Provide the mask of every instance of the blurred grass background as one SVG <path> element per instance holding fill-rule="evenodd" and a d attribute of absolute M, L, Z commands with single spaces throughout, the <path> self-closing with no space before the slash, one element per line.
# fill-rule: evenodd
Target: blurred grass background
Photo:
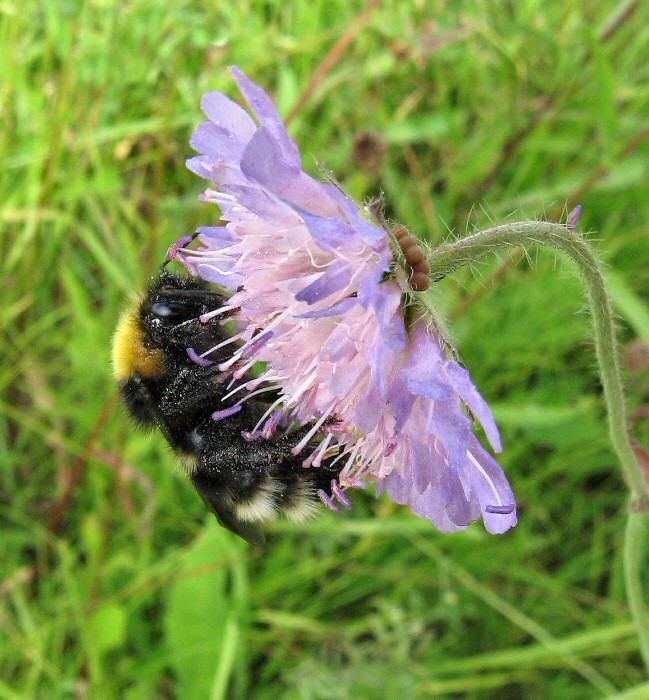
<path fill-rule="evenodd" d="M 580 229 L 591 230 L 608 268 L 619 322 L 634 437 L 649 448 L 649 4 L 637 1 L 587 0 L 504 2 L 431 0 L 244 2 L 65 0 L 24 3 L 8 0 L 0 5 L 0 43 L 5 61 L 0 84 L 1 347 L 0 396 L 0 698 L 291 698 L 302 699 L 385 698 L 649 698 L 649 689 L 624 597 L 621 552 L 626 496 L 607 431 L 580 284 L 567 264 L 550 253 L 488 261 L 438 284 L 439 303 L 475 382 L 496 411 L 506 448 L 501 460 L 520 502 L 520 525 L 502 537 L 487 536 L 480 523 L 455 536 L 441 535 L 405 510 L 371 494 L 355 493 L 353 512 L 324 515 L 306 526 L 275 525 L 262 556 L 215 524 L 177 468 L 161 436 L 134 433 L 117 403 L 109 363 L 110 337 L 125 296 L 144 285 L 173 240 L 216 218 L 215 210 L 196 200 L 204 185 L 183 167 L 203 91 L 218 89 L 236 95 L 225 66 L 235 63 L 273 95 L 313 174 L 315 154 L 358 200 L 385 192 L 388 214 L 434 244 L 505 219 L 544 217 L 556 220 L 579 200 L 583 205 Z"/>

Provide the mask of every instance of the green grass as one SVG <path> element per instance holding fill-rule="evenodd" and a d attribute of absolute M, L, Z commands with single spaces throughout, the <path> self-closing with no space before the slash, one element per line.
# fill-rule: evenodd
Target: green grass
<path fill-rule="evenodd" d="M 0 245 L 1 254 L 0 471 L 0 698 L 231 698 L 328 700 L 354 698 L 582 699 L 604 697 L 649 698 L 649 687 L 625 601 L 621 557 L 626 495 L 607 432 L 582 292 L 568 264 L 545 252 L 515 265 L 492 259 L 439 284 L 438 300 L 476 384 L 495 408 L 506 448 L 501 460 L 520 502 L 520 523 L 513 532 L 493 538 L 478 524 L 455 536 L 442 535 L 398 506 L 359 491 L 351 514 L 329 514 L 300 529 L 278 523 L 262 557 L 211 521 L 160 437 L 135 434 L 118 405 L 109 365 L 110 336 L 125 295 L 144 284 L 172 241 L 216 217 L 214 210 L 196 200 L 204 184 L 183 168 L 202 93 L 213 88 L 236 94 L 225 67 L 234 62 L 273 94 L 283 115 L 299 105 L 289 128 L 313 173 L 315 154 L 358 200 L 384 191 L 390 215 L 433 243 L 509 218 L 560 217 L 565 206 L 583 202 L 581 230 L 590 230 L 609 269 L 622 342 L 649 338 L 649 5 L 611 0 L 410 2 L 386 0 L 355 25 L 363 5 L 339 0 L 245 2 L 43 1 L 0 4 L 0 37 L 5 67 L 0 82 Z M 365 175 L 351 157 L 354 134 L 365 128 L 381 133 L 388 150 L 381 168 Z M 649 447 L 647 408 L 649 371 L 626 375 L 635 439 Z M 355 32 L 348 46 L 335 44 L 348 31 Z M 333 61 L 317 70 L 334 45 Z M 316 76 L 308 100 L 299 97 Z"/>

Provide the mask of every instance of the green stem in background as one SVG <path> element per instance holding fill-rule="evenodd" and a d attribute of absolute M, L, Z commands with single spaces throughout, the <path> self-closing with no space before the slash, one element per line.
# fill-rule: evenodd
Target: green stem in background
<path fill-rule="evenodd" d="M 649 672 L 649 616 L 644 601 L 641 566 L 645 557 L 647 514 L 642 512 L 635 512 L 631 510 L 628 517 L 624 541 L 624 564 L 625 582 L 628 602 L 638 633 L 641 651 L 645 666 Z"/>
<path fill-rule="evenodd" d="M 640 569 L 643 558 L 644 538 L 649 507 L 649 498 L 641 469 L 633 451 L 626 423 L 626 409 L 618 357 L 612 309 L 601 264 L 592 246 L 580 235 L 571 230 L 576 222 L 577 209 L 568 226 L 540 221 L 525 221 L 493 227 L 436 248 L 431 255 L 431 279 L 437 281 L 461 267 L 507 248 L 519 246 L 526 248 L 537 245 L 555 248 L 571 260 L 581 274 L 586 290 L 592 319 L 595 345 L 607 411 L 611 439 L 621 464 L 625 479 L 629 487 L 631 498 L 629 518 L 625 534 L 624 557 L 626 588 L 630 608 L 638 630 L 641 651 L 645 665 L 649 671 L 649 618 L 643 600 Z"/>

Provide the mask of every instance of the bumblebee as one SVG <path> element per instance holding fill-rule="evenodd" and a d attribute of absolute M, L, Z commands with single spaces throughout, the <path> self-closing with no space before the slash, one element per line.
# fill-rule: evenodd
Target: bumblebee
<path fill-rule="evenodd" d="M 136 424 L 145 429 L 159 428 L 183 465 L 199 495 L 221 524 L 254 545 L 262 546 L 265 540 L 261 524 L 282 514 L 296 523 L 312 517 L 318 509 L 318 489 L 328 490 L 336 474 L 325 459 L 319 468 L 302 468 L 302 458 L 292 455 L 291 449 L 307 434 L 308 426 L 289 432 L 278 432 L 268 439 L 252 439 L 245 433 L 254 427 L 268 405 L 252 399 L 235 407 L 236 398 L 224 399 L 228 392 L 227 383 L 233 370 L 223 373 L 217 367 L 229 357 L 228 346 L 212 351 L 209 362 L 199 360 L 201 355 L 229 338 L 221 322 L 222 316 L 201 321 L 201 316 L 226 304 L 228 300 L 201 281 L 169 273 L 163 268 L 161 275 L 153 281 L 145 295 L 130 305 L 120 319 L 113 340 L 113 367 L 119 390 L 127 411 Z"/>

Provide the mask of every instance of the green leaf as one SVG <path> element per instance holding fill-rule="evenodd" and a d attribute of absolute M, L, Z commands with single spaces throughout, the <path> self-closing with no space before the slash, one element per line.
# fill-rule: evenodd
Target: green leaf
<path fill-rule="evenodd" d="M 608 269 L 606 276 L 616 310 L 633 329 L 638 337 L 643 340 L 649 342 L 649 310 L 646 305 L 635 293 L 631 287 L 620 274 Z"/>
<path fill-rule="evenodd" d="M 392 124 L 386 128 L 384 135 L 388 143 L 392 145 L 402 145 L 417 142 L 426 142 L 440 138 L 446 135 L 449 129 L 449 119 L 448 115 L 438 114 L 432 114 L 414 118 L 410 118 L 399 123 Z"/>
<path fill-rule="evenodd" d="M 597 122 L 602 139 L 606 147 L 612 150 L 615 145 L 615 141 L 617 137 L 618 125 L 615 100 L 615 90 L 616 78 L 609 58 L 605 52 L 603 45 L 592 35 L 589 42 L 593 57 L 593 66 L 595 73 L 593 86 L 589 89 L 587 94 L 592 113 Z"/>
<path fill-rule="evenodd" d="M 164 628 L 165 640 L 176 679 L 176 696 L 185 698 L 210 698 L 215 684 L 226 689 L 233 659 L 238 654 L 237 633 L 233 631 L 232 608 L 229 591 L 228 555 L 231 551 L 230 535 L 210 519 L 209 524 L 187 551 L 175 573 L 174 583 L 168 588 L 164 618 Z M 219 661 L 223 658 L 230 660 L 225 669 Z"/>
<path fill-rule="evenodd" d="M 124 644 L 126 638 L 127 616 L 124 607 L 118 604 L 113 604 L 109 603 L 99 607 L 95 612 L 91 621 L 91 630 L 94 642 L 96 646 L 96 651 L 100 654 L 119 648 Z"/>

